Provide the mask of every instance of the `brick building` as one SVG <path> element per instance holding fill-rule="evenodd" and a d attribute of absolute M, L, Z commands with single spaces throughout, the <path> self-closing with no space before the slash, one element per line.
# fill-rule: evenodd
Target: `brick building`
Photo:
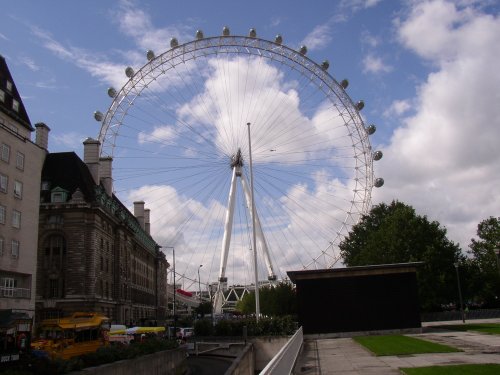
<path fill-rule="evenodd" d="M 89 138 L 84 143 L 84 162 L 73 152 L 48 154 L 43 166 L 40 199 L 37 291 L 36 296 L 36 312 L 39 319 L 62 316 L 78 311 L 93 311 L 103 313 L 111 318 L 116 324 L 145 324 L 150 321 L 163 322 L 167 313 L 167 261 L 159 246 L 150 235 L 149 210 L 144 209 L 144 202 L 135 202 L 133 215 L 112 192 L 111 158 L 99 158 L 99 142 Z"/>

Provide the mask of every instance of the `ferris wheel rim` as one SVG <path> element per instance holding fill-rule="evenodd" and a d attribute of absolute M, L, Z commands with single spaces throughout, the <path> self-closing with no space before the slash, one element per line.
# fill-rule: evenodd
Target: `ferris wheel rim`
<path fill-rule="evenodd" d="M 178 64 L 201 57 L 213 56 L 219 53 L 241 55 L 260 55 L 251 51 L 270 53 L 270 56 L 261 56 L 272 60 L 272 56 L 280 56 L 285 64 L 292 68 L 294 64 L 303 69 L 301 75 L 310 74 L 311 81 L 316 80 L 323 82 L 317 86 L 323 90 L 327 99 L 333 93 L 342 103 L 352 121 L 349 125 L 344 123 L 346 127 L 353 127 L 351 137 L 356 159 L 361 160 L 356 173 L 356 183 L 351 207 L 347 214 L 367 212 L 371 202 L 371 192 L 373 185 L 373 161 L 370 142 L 364 126 L 364 122 L 350 97 L 340 85 L 337 80 L 318 64 L 304 54 L 286 46 L 265 39 L 247 36 L 234 36 L 217 36 L 194 40 L 169 49 L 145 63 L 138 71 L 134 73 L 116 94 L 103 120 L 98 139 L 101 143 L 101 156 L 113 157 L 116 139 L 119 135 L 119 129 L 130 108 L 143 91 L 147 89 L 149 84 L 159 76 L 167 73 L 160 69 L 166 64 L 170 63 L 173 69 Z M 342 226 L 338 228 L 337 236 L 331 243 L 335 242 L 341 236 L 345 228 L 347 219 L 344 219 Z M 334 266 L 339 259 L 331 258 L 330 265 Z M 233 48 L 246 48 L 246 51 L 231 50 Z M 210 52 L 197 55 L 201 51 Z M 323 252 L 318 258 L 327 254 Z M 156 76 L 152 72 L 160 72 Z M 174 59 L 177 64 L 171 64 Z M 116 117 L 116 123 L 112 122 Z M 227 50 L 221 51 L 222 47 Z"/>

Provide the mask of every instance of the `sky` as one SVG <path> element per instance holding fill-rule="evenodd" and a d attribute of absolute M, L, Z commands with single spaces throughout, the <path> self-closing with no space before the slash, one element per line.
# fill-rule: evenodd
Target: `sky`
<path fill-rule="evenodd" d="M 385 179 L 384 187 L 371 191 L 372 205 L 397 199 L 414 207 L 417 213 L 439 222 L 447 231 L 448 237 L 466 252 L 480 221 L 500 213 L 500 105 L 500 72 L 496 67 L 500 57 L 500 4 L 493 0 L 441 0 L 419 1 L 355 0 L 302 2 L 296 1 L 193 1 L 187 2 L 135 1 L 38 2 L 21 0 L 3 3 L 0 27 L 0 53 L 5 57 L 32 123 L 45 122 L 51 129 L 49 145 L 50 152 L 76 151 L 83 158 L 83 140 L 89 137 L 98 138 L 102 126 L 92 118 L 96 109 L 106 114 L 113 100 L 106 93 L 110 86 L 119 91 L 128 82 L 124 70 L 129 65 L 137 71 L 147 63 L 146 50 L 153 50 L 157 56 L 170 49 L 170 39 L 175 36 L 181 44 L 194 40 L 196 31 L 201 29 L 206 37 L 221 35 L 223 26 L 229 27 L 232 35 L 245 35 L 254 27 L 259 38 L 273 41 L 277 33 L 283 36 L 283 44 L 295 50 L 305 44 L 308 58 L 316 62 L 329 61 L 329 74 L 338 82 L 347 77 L 350 83 L 346 91 L 354 103 L 361 99 L 366 103 L 361 115 L 365 125 L 376 124 L 377 132 L 369 137 L 372 150 L 382 150 L 384 157 L 373 165 L 374 176 Z M 340 114 L 327 111 L 321 89 L 302 84 L 293 70 L 282 71 L 271 62 L 227 60 L 222 64 L 204 57 L 186 65 L 178 76 L 153 82 L 130 112 L 118 137 L 113 161 L 116 194 L 130 207 L 133 200 L 144 200 L 151 209 L 152 234 L 162 244 L 176 246 L 180 269 L 194 280 L 199 269 L 207 282 L 215 278 L 220 268 L 220 249 L 231 174 L 210 186 L 210 179 L 220 168 L 231 171 L 218 156 L 231 156 L 239 145 L 246 154 L 245 133 L 239 133 L 240 143 L 225 150 L 227 130 L 217 108 L 226 108 L 229 121 L 236 121 L 233 111 L 245 105 L 246 96 L 238 96 L 232 103 L 217 103 L 229 88 L 242 95 L 237 74 L 260 88 L 249 102 L 262 109 L 261 117 L 279 119 L 276 132 L 293 117 L 299 132 L 278 149 L 273 143 L 277 137 L 268 127 L 252 128 L 257 147 L 261 141 L 266 152 L 256 154 L 256 167 L 265 160 L 297 177 L 296 182 L 287 181 L 285 174 L 269 177 L 265 188 L 256 177 L 256 190 L 261 186 L 263 230 L 284 236 L 267 238 L 270 247 L 287 242 L 275 255 L 281 277 L 288 267 L 304 267 L 307 261 L 300 258 L 325 231 L 327 226 L 340 221 L 341 204 L 351 199 L 344 192 L 353 190 L 353 177 L 343 173 L 352 166 L 340 162 L 347 137 L 324 127 L 326 117 Z M 161 150 L 182 146 L 185 170 L 202 170 L 201 164 L 189 164 L 188 160 L 213 161 L 211 168 L 203 167 L 203 179 L 193 180 L 194 173 L 182 176 L 183 186 L 159 177 L 165 170 L 150 159 L 138 158 L 126 140 L 134 138 L 143 150 L 162 140 Z M 133 118 L 152 116 L 158 108 L 166 106 L 173 117 L 160 123 L 132 123 Z M 320 138 L 329 143 L 329 150 L 317 148 L 308 154 L 309 168 L 298 168 L 298 163 Z M 251 268 L 247 254 L 232 260 L 233 275 Z M 235 228 L 249 225 L 244 210 L 235 210 Z M 213 154 L 205 160 L 203 156 L 202 137 L 210 138 Z M 234 246 L 246 247 L 243 233 L 235 229 Z M 196 130 L 193 140 L 177 127 L 181 124 Z M 205 126 L 202 116 L 218 130 L 218 136 Z M 335 207 L 326 205 L 333 195 L 340 197 Z M 184 85 L 198 91 L 190 96 L 181 90 Z M 292 237 L 299 227 L 310 236 Z M 321 254 L 326 245 L 320 244 L 312 251 Z M 294 159 L 289 157 L 292 149 L 302 150 Z M 246 205 L 243 193 L 235 205 Z M 173 96 L 159 103 L 160 94 Z M 288 265 L 282 265 L 278 259 L 287 259 Z M 312 153 L 318 162 L 313 169 Z M 317 139 L 307 145 L 305 139 Z M 315 129 L 309 136 L 306 129 Z"/>

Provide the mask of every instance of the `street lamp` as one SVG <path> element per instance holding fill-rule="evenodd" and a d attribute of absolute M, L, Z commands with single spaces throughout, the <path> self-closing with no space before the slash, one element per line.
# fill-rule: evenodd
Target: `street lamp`
<path fill-rule="evenodd" d="M 460 263 L 456 262 L 454 264 L 456 272 L 457 279 L 457 283 L 459 295 L 460 309 L 463 323 L 465 323 L 465 317 L 463 307 L 462 295 L 460 281 L 458 268 Z"/>
<path fill-rule="evenodd" d="M 199 265 L 198 271 L 198 275 L 199 291 L 199 295 L 200 305 L 202 301 L 201 291 L 201 287 L 200 274 L 200 270 L 203 266 L 204 265 Z"/>
<path fill-rule="evenodd" d="M 168 249 L 172 249 L 173 255 L 173 309 L 174 329 L 174 337 L 175 339 L 176 331 L 176 281 L 175 262 L 175 248 L 170 246 L 165 246 L 162 248 Z"/>

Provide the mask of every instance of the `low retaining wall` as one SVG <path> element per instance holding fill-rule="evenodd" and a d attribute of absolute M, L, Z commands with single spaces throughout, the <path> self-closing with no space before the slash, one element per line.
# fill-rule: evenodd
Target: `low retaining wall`
<path fill-rule="evenodd" d="M 87 368 L 80 371 L 70 373 L 70 375 L 135 375 L 139 374 L 156 375 L 180 375 L 186 373 L 186 353 L 184 349 L 171 350 L 163 351 L 143 356 L 128 360 L 119 361 L 96 367 Z"/>
<path fill-rule="evenodd" d="M 241 352 L 235 359 L 230 367 L 225 373 L 225 375 L 246 375 L 255 373 L 255 352 L 253 344 L 249 343 L 245 347 Z"/>

